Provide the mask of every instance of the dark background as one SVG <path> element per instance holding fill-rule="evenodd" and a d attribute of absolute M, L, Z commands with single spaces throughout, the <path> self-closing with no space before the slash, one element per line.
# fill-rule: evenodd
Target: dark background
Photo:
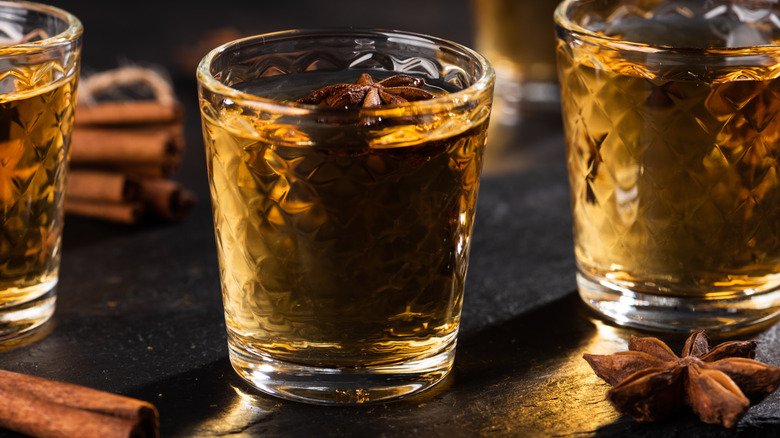
<path fill-rule="evenodd" d="M 0 368 L 69 382 L 152 401 L 160 411 L 162 437 L 269 436 L 375 437 L 572 436 L 704 437 L 780 436 L 780 394 L 775 394 L 751 411 L 734 431 L 701 424 L 689 411 L 661 424 L 640 424 L 615 413 L 603 397 L 609 386 L 594 376 L 581 357 L 584 352 L 606 354 L 625 349 L 628 337 L 639 332 L 617 327 L 592 316 L 576 295 L 563 136 L 559 116 L 525 119 L 512 129 L 513 135 L 504 149 L 497 148 L 495 137 L 487 145 L 503 154 L 486 165 L 480 191 L 457 355 L 452 374 L 433 390 L 401 402 L 360 407 L 318 407 L 279 400 L 253 391 L 234 374 L 228 360 L 195 82 L 195 61 L 207 51 L 199 46 L 220 28 L 241 36 L 304 27 L 379 27 L 426 33 L 468 45 L 473 43 L 470 4 L 467 0 L 337 1 L 310 0 L 181 2 L 151 1 L 118 2 L 69 0 L 52 2 L 80 17 L 84 25 L 83 74 L 130 64 L 159 67 L 168 73 L 186 112 L 186 156 L 175 177 L 197 193 L 200 200 L 191 218 L 180 224 L 148 223 L 126 226 L 68 216 L 66 224 L 57 310 L 51 323 L 25 343 L 0 352 Z M 776 325 L 756 334 L 760 360 L 780 366 L 780 334 Z M 678 352 L 682 339 L 664 336 Z M 0 436 L 17 436 L 1 429 Z"/>

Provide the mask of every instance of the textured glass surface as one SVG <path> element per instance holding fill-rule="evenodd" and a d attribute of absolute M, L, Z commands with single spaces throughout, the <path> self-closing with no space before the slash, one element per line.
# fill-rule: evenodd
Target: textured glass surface
<path fill-rule="evenodd" d="M 764 2 L 706 2 L 711 8 L 703 11 L 700 2 L 571 2 L 575 22 L 589 29 L 583 34 L 560 32 L 562 38 L 558 50 L 573 206 L 577 260 L 582 271 L 591 277 L 615 282 L 635 289 L 679 296 L 723 297 L 772 290 L 780 281 L 780 117 L 780 82 L 777 78 L 778 50 L 774 47 L 727 48 L 739 43 L 734 33 L 762 36 L 759 40 L 743 40 L 750 44 L 767 41 L 775 33 L 774 5 Z M 760 3 L 771 8 L 747 11 L 747 5 Z M 686 47 L 652 47 L 645 44 L 658 43 Z M 709 49 L 690 49 L 704 43 Z M 628 43 L 613 38 L 632 38 Z"/>
<path fill-rule="evenodd" d="M 644 0 L 610 1 L 586 0 L 575 2 L 567 2 L 568 8 L 560 12 L 565 13 L 571 29 L 610 38 L 624 42 L 679 48 L 697 48 L 702 49 L 747 47 L 777 43 L 780 34 L 779 5 L 774 1 L 696 0 Z"/>
<path fill-rule="evenodd" d="M 325 403 L 361 403 L 395 398 L 424 389 L 441 380 L 451 367 L 460 317 L 477 192 L 492 94 L 493 71 L 484 59 L 462 46 L 420 35 L 375 31 L 313 31 L 284 32 L 240 41 L 212 51 L 199 66 L 200 99 L 226 317 L 233 364 L 240 374 L 264 391 L 294 399 Z M 343 108 L 297 103 L 298 99 L 325 85 L 355 82 L 364 73 L 379 80 L 400 73 L 424 79 L 436 98 L 395 105 Z"/>
<path fill-rule="evenodd" d="M 65 181 L 71 132 L 74 117 L 75 91 L 79 65 L 81 26 L 77 19 L 62 11 L 44 6 L 0 2 L 0 26 L 2 30 L 0 50 L 0 340 L 9 339 L 45 321 L 51 314 L 54 304 L 53 289 L 56 284 L 59 267 Z"/>
<path fill-rule="evenodd" d="M 577 256 L 581 269 L 594 276 L 674 295 L 715 295 L 767 290 L 777 286 L 780 269 L 780 186 L 778 158 L 780 154 L 779 82 L 775 69 L 776 49 L 750 48 L 727 54 L 707 53 L 703 50 L 665 53 L 655 56 L 578 43 L 576 36 L 559 45 L 561 80 L 565 90 L 564 106 Z M 738 19 L 738 6 L 717 6 L 709 12 L 683 8 L 688 3 L 667 4 L 650 12 L 623 4 L 609 11 L 606 22 L 590 21 L 595 15 L 579 18 L 600 32 L 620 26 L 652 33 L 652 27 L 640 23 L 665 23 L 658 32 L 670 38 L 669 26 L 689 35 L 705 36 L 691 27 L 703 23 L 714 28 L 721 18 Z"/>
<path fill-rule="evenodd" d="M 215 80 L 245 93 L 227 101 L 203 89 L 202 106 L 227 322 L 230 332 L 248 348 L 288 361 L 315 365 L 342 366 L 393 363 L 436 351 L 451 343 L 457 331 L 489 104 L 485 89 L 461 91 L 476 82 L 478 64 L 452 64 L 453 50 L 413 37 L 356 34 L 348 37 L 318 35 L 275 42 L 271 51 L 263 44 L 247 44 L 237 52 L 217 53 L 209 69 Z M 382 75 L 401 73 L 422 75 L 431 82 L 443 83 L 462 97 L 454 99 L 449 95 L 397 108 L 362 109 L 354 111 L 288 103 L 326 84 L 355 81 L 358 71 Z M 258 110 L 263 98 L 276 98 Z"/>

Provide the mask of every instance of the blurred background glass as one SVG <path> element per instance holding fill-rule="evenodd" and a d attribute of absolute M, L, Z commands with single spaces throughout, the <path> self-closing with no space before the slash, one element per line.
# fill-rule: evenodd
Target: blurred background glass
<path fill-rule="evenodd" d="M 561 148 L 557 145 L 542 144 L 538 141 L 541 133 L 560 129 L 560 90 L 557 79 L 553 14 L 559 0 L 470 0 L 474 48 L 492 63 L 496 72 L 496 85 L 485 157 L 485 172 L 489 174 L 529 168 L 553 154 L 559 154 Z"/>
<path fill-rule="evenodd" d="M 557 84 L 554 32 L 552 17 L 558 0 L 472 0 L 475 22 L 475 39 L 476 49 L 492 62 L 497 74 L 496 98 L 492 122 L 511 125 L 517 124 L 524 114 L 534 116 L 550 112 L 556 113 L 559 109 L 559 88 Z"/>

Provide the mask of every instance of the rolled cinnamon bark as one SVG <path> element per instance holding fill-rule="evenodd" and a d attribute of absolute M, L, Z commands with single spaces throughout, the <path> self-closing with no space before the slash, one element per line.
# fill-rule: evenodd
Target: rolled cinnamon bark
<path fill-rule="evenodd" d="M 156 408 L 150 403 L 85 387 L 2 370 L 0 370 L 0 426 L 36 437 L 127 437 L 152 438 L 158 436 L 158 414 Z"/>
<path fill-rule="evenodd" d="M 110 168 L 135 178 L 160 178 L 169 177 L 173 175 L 178 163 L 165 163 L 133 164 L 125 164 L 118 163 L 111 165 L 102 166 L 100 167 Z"/>
<path fill-rule="evenodd" d="M 91 437 L 97 438 L 118 437 L 146 437 L 133 422 L 119 418 L 101 415 L 45 401 L 19 392 L 0 389 L 0 426 L 4 428 L 25 434 L 33 437 L 46 438 Z"/>
<path fill-rule="evenodd" d="M 72 169 L 69 174 L 66 189 L 67 196 L 73 198 L 84 200 L 115 202 L 126 202 L 139 199 L 140 189 L 138 183 L 129 178 L 124 173 L 79 169 Z"/>
<path fill-rule="evenodd" d="M 177 182 L 159 178 L 143 179 L 139 181 L 141 192 L 141 198 L 149 212 L 161 218 L 171 221 L 180 221 L 189 216 L 196 202 L 196 196 L 190 191 L 185 189 Z"/>
<path fill-rule="evenodd" d="M 171 123 L 179 121 L 183 115 L 179 103 L 162 103 L 158 101 L 150 100 L 144 101 L 101 102 L 93 105 L 78 105 L 75 114 L 75 125 L 116 125 L 139 124 Z"/>
<path fill-rule="evenodd" d="M 89 200 L 83 200 L 76 198 L 66 198 L 65 205 L 65 212 L 71 214 L 126 224 L 134 224 L 138 222 L 142 216 L 143 212 L 143 204 L 136 202 L 105 202 Z"/>
<path fill-rule="evenodd" d="M 183 147 L 183 140 L 180 129 L 163 128 L 141 129 L 75 128 L 72 135 L 71 148 L 71 163 L 76 164 L 114 163 L 129 164 L 146 164 L 153 163 L 163 165 L 177 162 Z"/>

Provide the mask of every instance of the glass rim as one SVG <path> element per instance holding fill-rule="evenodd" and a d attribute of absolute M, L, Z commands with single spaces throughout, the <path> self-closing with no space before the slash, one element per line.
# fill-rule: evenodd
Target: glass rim
<path fill-rule="evenodd" d="M 46 50 L 50 47 L 72 42 L 83 34 L 83 26 L 80 20 L 74 15 L 61 8 L 40 3 L 27 1 L 14 1 L 0 0 L 0 7 L 4 7 L 36 11 L 60 18 L 67 24 L 67 28 L 63 31 L 59 33 L 40 40 L 28 42 L 15 43 L 5 46 L 0 46 L 0 56 L 14 55 L 20 53 L 27 53 L 38 50 Z"/>
<path fill-rule="evenodd" d="M 336 117 L 375 116 L 396 116 L 399 109 L 412 107 L 427 112 L 440 111 L 444 108 L 451 108 L 475 100 L 475 96 L 480 96 L 491 88 L 495 80 L 495 73 L 489 61 L 476 51 L 458 43 L 424 34 L 395 30 L 372 28 L 312 28 L 310 29 L 293 29 L 249 36 L 228 42 L 213 49 L 202 58 L 195 73 L 199 84 L 215 94 L 228 97 L 236 103 L 258 109 L 303 116 L 316 114 Z M 463 89 L 445 94 L 432 99 L 414 101 L 398 105 L 384 105 L 377 107 L 356 107 L 352 108 L 334 107 L 289 101 L 281 101 L 248 93 L 226 85 L 214 78 L 210 71 L 210 67 L 215 57 L 248 42 L 262 41 L 273 42 L 287 39 L 322 36 L 357 36 L 357 35 L 394 37 L 400 37 L 448 47 L 470 58 L 480 66 L 480 75 L 475 77 L 475 82 Z"/>
<path fill-rule="evenodd" d="M 580 39 L 585 40 L 595 45 L 604 46 L 617 50 L 661 54 L 678 54 L 682 55 L 699 54 L 717 55 L 726 57 L 731 56 L 742 56 L 751 55 L 759 51 L 763 54 L 770 52 L 780 53 L 780 44 L 770 44 L 716 48 L 707 48 L 665 45 L 660 44 L 656 45 L 627 40 L 598 34 L 594 31 L 576 23 L 571 19 L 568 13 L 571 8 L 577 4 L 592 0 L 563 0 L 556 8 L 553 18 L 555 25 Z"/>

